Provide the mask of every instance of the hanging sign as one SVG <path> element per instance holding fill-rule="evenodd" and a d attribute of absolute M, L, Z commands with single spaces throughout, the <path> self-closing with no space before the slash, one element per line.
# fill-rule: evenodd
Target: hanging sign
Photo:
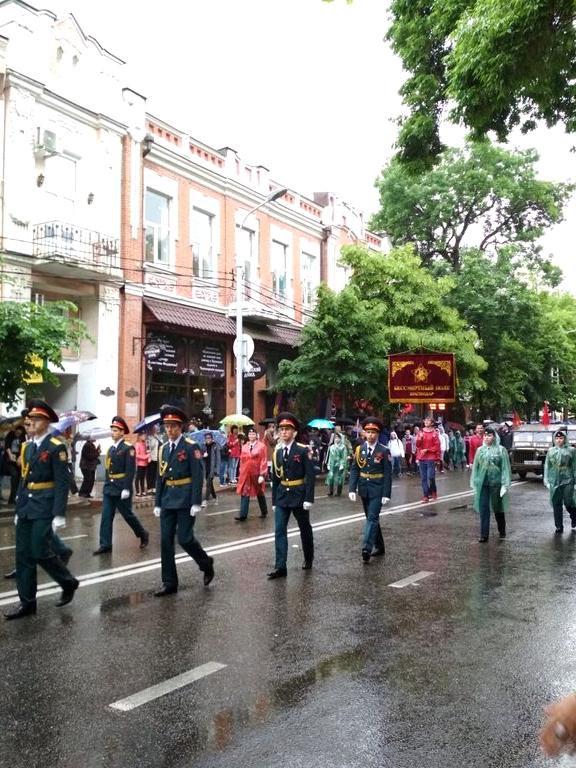
<path fill-rule="evenodd" d="M 456 375 L 454 355 L 449 353 L 422 353 L 416 354 L 403 353 L 388 356 L 388 379 L 389 403 L 454 403 L 456 398 Z"/>
<path fill-rule="evenodd" d="M 223 351 L 221 347 L 213 345 L 205 345 L 202 349 L 200 354 L 199 371 L 200 374 L 209 378 L 224 378 L 225 374 L 225 363 Z"/>
<path fill-rule="evenodd" d="M 243 374 L 243 379 L 255 380 L 263 377 L 266 373 L 266 365 L 261 361 L 255 359 L 251 359 L 248 364 L 248 370 L 245 370 Z"/>

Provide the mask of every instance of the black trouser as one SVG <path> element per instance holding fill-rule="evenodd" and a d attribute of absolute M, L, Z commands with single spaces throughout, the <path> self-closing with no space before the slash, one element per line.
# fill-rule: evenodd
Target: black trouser
<path fill-rule="evenodd" d="M 158 461 L 150 461 L 147 468 L 147 490 L 149 491 L 155 489 L 157 472 Z"/>
<path fill-rule="evenodd" d="M 145 494 L 145 488 L 147 472 L 147 466 L 137 466 L 136 470 L 135 489 L 137 494 Z"/>
<path fill-rule="evenodd" d="M 10 493 L 8 501 L 9 505 L 15 503 L 16 495 L 20 481 L 21 473 L 20 469 L 16 463 L 12 462 L 8 462 L 7 465 L 8 473 L 10 477 Z"/>
<path fill-rule="evenodd" d="M 217 497 L 214 487 L 214 478 L 210 476 L 211 477 L 206 477 L 206 482 L 205 499 L 207 502 L 210 497 L 216 499 Z"/>
<path fill-rule="evenodd" d="M 94 486 L 95 480 L 96 469 L 92 469 L 80 468 L 83 476 L 83 481 L 79 490 L 79 496 L 89 496 L 92 492 Z"/>
<path fill-rule="evenodd" d="M 239 517 L 243 519 L 247 518 L 249 509 L 250 496 L 241 496 L 240 509 L 240 513 Z M 263 517 L 267 516 L 268 512 L 266 498 L 264 494 L 258 494 L 256 497 L 259 505 L 261 516 Z"/>
<path fill-rule="evenodd" d="M 202 571 L 208 570 L 213 561 L 203 549 L 194 535 L 194 530 L 195 517 L 190 517 L 190 507 L 183 509 L 166 509 L 162 508 L 160 520 L 161 530 L 161 574 L 163 585 L 169 588 L 178 588 L 178 577 L 175 559 L 175 537 L 177 532 L 179 545 L 192 557 Z"/>
<path fill-rule="evenodd" d="M 570 516 L 571 520 L 572 526 L 576 526 L 576 509 L 573 505 L 573 485 L 569 483 L 557 487 L 552 497 L 552 503 L 555 525 L 557 529 L 563 528 L 563 507 L 565 506 Z"/>
<path fill-rule="evenodd" d="M 64 590 L 77 582 L 70 572 L 54 552 L 53 545 L 52 517 L 32 520 L 19 516 L 16 528 L 16 561 L 18 594 L 22 605 L 26 607 L 35 604 L 37 587 L 37 565 L 40 565 Z"/>

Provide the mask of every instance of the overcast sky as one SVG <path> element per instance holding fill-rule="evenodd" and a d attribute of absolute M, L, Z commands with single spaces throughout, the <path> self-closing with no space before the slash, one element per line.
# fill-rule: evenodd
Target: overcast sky
<path fill-rule="evenodd" d="M 275 180 L 307 195 L 327 189 L 369 214 L 379 207 L 374 181 L 392 153 L 396 130 L 394 122 L 402 107 L 397 92 L 402 80 L 402 66 L 383 41 L 387 25 L 387 2 L 383 0 L 356 0 L 351 6 L 340 0 L 328 4 L 318 0 L 163 0 L 155 5 L 131 0 L 47 0 L 46 6 L 60 16 L 72 11 L 86 35 L 95 37 L 102 46 L 127 62 L 127 84 L 148 97 L 148 111 L 213 147 L 231 146 L 249 163 L 266 165 Z M 560 129 L 516 140 L 523 147 L 536 146 L 542 155 L 541 174 L 552 180 L 576 179 L 576 155 L 569 153 L 570 143 Z M 545 252 L 553 251 L 563 269 L 576 282 L 572 249 L 576 204 L 568 212 L 569 220 L 545 240 Z"/>

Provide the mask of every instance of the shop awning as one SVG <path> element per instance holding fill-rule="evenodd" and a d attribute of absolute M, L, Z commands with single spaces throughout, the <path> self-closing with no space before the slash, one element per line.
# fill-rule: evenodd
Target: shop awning
<path fill-rule="evenodd" d="M 222 313 L 208 311 L 195 307 L 152 299 L 144 299 L 144 305 L 156 321 L 168 325 L 200 331 L 222 336 L 235 337 L 236 333 L 236 327 L 235 320 Z M 254 328 L 245 325 L 244 330 L 256 340 L 277 345 L 295 347 L 298 342 L 300 335 L 300 329 L 273 325 L 265 325 Z"/>

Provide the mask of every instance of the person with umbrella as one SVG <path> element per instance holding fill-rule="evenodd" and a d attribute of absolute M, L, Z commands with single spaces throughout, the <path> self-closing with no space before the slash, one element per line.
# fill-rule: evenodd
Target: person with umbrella
<path fill-rule="evenodd" d="M 392 484 L 390 454 L 386 446 L 379 442 L 378 438 L 383 426 L 381 420 L 374 417 L 368 417 L 361 423 L 367 440 L 355 449 L 349 480 L 349 500 L 356 502 L 356 493 L 360 495 L 366 519 L 362 548 L 362 559 L 367 564 L 373 555 L 385 555 L 385 546 L 379 521 L 380 511 L 390 501 Z"/>
<path fill-rule="evenodd" d="M 124 436 L 129 433 L 129 428 L 125 420 L 120 416 L 115 416 L 112 420 L 110 428 L 113 444 L 108 450 L 105 461 L 105 480 L 103 488 L 103 503 L 99 537 L 99 548 L 92 554 L 97 555 L 110 553 L 112 549 L 113 522 L 117 510 L 133 531 L 136 537 L 140 539 L 140 549 L 146 548 L 149 541 L 149 534 L 132 510 L 132 490 L 136 466 L 134 446 L 124 440 Z"/>
<path fill-rule="evenodd" d="M 298 444 L 295 440 L 299 427 L 299 422 L 291 412 L 281 412 L 277 418 L 280 440 L 276 448 L 273 459 L 273 480 L 272 499 L 275 518 L 275 569 L 268 574 L 268 579 L 286 578 L 287 574 L 287 565 L 288 545 L 287 528 L 290 515 L 294 514 L 299 527 L 304 557 L 303 569 L 308 570 L 312 568 L 314 556 L 314 544 L 312 527 L 310 523 L 310 510 L 314 502 L 314 491 L 315 475 L 307 446 Z"/>
<path fill-rule="evenodd" d="M 205 496 L 201 506 L 206 506 L 211 497 L 217 504 L 217 495 L 214 486 L 214 478 L 219 478 L 220 468 L 220 447 L 214 439 L 212 432 L 206 429 L 204 436 L 204 450 L 203 457 L 205 473 Z"/>
<path fill-rule="evenodd" d="M 80 458 L 80 467 L 83 477 L 83 481 L 77 495 L 86 498 L 90 498 L 94 486 L 96 470 L 100 461 L 99 457 L 101 452 L 100 446 L 96 443 L 92 435 L 88 435 L 85 443 L 82 448 Z"/>
<path fill-rule="evenodd" d="M 268 513 L 265 495 L 265 479 L 267 468 L 267 452 L 265 444 L 260 440 L 255 427 L 248 427 L 248 439 L 242 448 L 240 464 L 240 471 L 236 493 L 241 496 L 239 515 L 234 518 L 238 521 L 246 520 L 248 516 L 250 498 L 257 497 L 261 517 L 266 517 Z"/>
<path fill-rule="evenodd" d="M 175 559 L 175 538 L 177 534 L 179 544 L 197 564 L 204 575 L 204 585 L 208 586 L 214 578 L 213 558 L 207 555 L 194 535 L 194 525 L 196 516 L 201 510 L 203 475 L 202 451 L 198 444 L 183 436 L 183 427 L 187 419 L 186 414 L 178 408 L 166 405 L 161 410 L 162 421 L 169 440 L 161 448 L 155 499 L 154 515 L 160 519 L 161 535 L 161 569 L 162 587 L 154 593 L 157 598 L 177 593 L 178 587 L 178 576 Z"/>
<path fill-rule="evenodd" d="M 19 619 L 36 613 L 37 565 L 41 566 L 62 588 L 62 594 L 56 606 L 64 606 L 71 602 L 80 584 L 55 553 L 52 545 L 53 529 L 64 526 L 68 493 L 68 458 L 65 445 L 49 433 L 49 424 L 58 422 L 57 413 L 45 402 L 35 398 L 28 405 L 28 415 L 30 440 L 26 445 L 22 455 L 22 473 L 16 500 L 16 554 L 17 588 L 21 604 L 4 614 L 7 620 Z"/>
<path fill-rule="evenodd" d="M 340 432 L 335 432 L 333 441 L 328 449 L 326 466 L 327 470 L 326 484 L 328 487 L 328 496 L 334 496 L 334 486 L 336 486 L 336 496 L 341 497 L 348 457 L 348 450 L 344 443 Z"/>

